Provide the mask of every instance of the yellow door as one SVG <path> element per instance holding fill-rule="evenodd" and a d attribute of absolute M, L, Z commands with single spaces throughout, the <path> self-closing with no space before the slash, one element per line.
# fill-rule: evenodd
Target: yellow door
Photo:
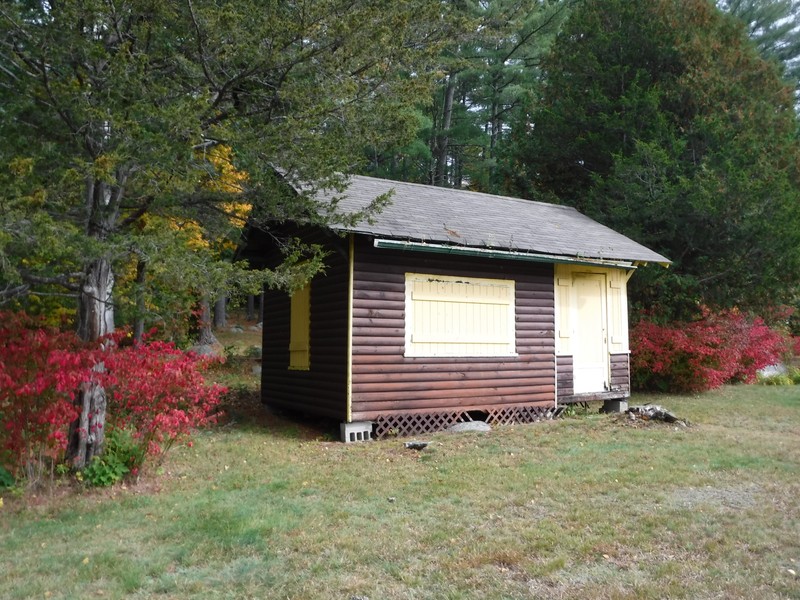
<path fill-rule="evenodd" d="M 602 274 L 574 273 L 573 278 L 574 307 L 575 311 L 574 330 L 575 343 L 573 347 L 573 375 L 574 393 L 602 392 L 608 389 L 608 378 L 609 368 L 606 307 L 606 276 Z"/>

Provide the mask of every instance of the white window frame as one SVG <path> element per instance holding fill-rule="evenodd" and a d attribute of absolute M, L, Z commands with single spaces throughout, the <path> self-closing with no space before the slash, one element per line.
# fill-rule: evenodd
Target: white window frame
<path fill-rule="evenodd" d="M 415 273 L 405 273 L 405 357 L 476 357 L 481 358 L 516 357 L 516 296 L 515 281 L 511 279 L 495 279 Z M 421 333 L 414 331 L 415 300 L 415 282 L 435 281 L 480 286 L 497 286 L 508 290 L 507 301 L 487 301 L 480 299 L 460 301 L 442 298 L 442 308 L 447 309 L 447 304 L 491 304 L 505 306 L 505 312 L 500 330 L 493 332 L 496 337 L 477 339 L 468 337 L 456 337 L 455 332 L 450 332 L 441 338 L 420 338 Z M 439 345 L 436 350 L 425 349 L 431 344 Z M 432 298 L 424 298 L 426 302 Z M 495 348 L 488 348 L 489 344 Z"/>

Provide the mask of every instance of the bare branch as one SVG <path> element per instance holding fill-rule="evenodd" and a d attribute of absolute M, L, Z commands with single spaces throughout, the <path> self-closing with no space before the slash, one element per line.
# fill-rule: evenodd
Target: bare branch
<path fill-rule="evenodd" d="M 33 274 L 31 273 L 23 272 L 19 274 L 26 283 L 36 285 L 59 285 L 71 291 L 79 291 L 80 287 L 79 283 L 73 280 L 80 280 L 84 275 L 80 272 L 48 277 Z"/>
<path fill-rule="evenodd" d="M 0 290 L 0 305 L 21 296 L 26 295 L 29 291 L 31 287 L 27 284 L 23 284 L 17 286 L 11 287 L 9 286 L 2 290 Z"/>

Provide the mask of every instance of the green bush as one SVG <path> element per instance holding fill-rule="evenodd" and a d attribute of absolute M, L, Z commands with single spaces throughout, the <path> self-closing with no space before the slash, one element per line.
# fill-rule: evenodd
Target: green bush
<path fill-rule="evenodd" d="M 250 358 L 257 359 L 262 357 L 262 347 L 259 345 L 252 345 L 245 349 L 244 356 Z"/>
<path fill-rule="evenodd" d="M 800 369 L 792 367 L 790 367 L 786 373 L 767 376 L 759 375 L 757 381 L 759 384 L 766 385 L 785 386 L 800 385 Z"/>
<path fill-rule="evenodd" d="M 795 384 L 795 381 L 787 374 L 775 374 L 777 375 L 764 376 L 758 375 L 757 382 L 763 385 L 786 386 L 790 386 Z"/>
<path fill-rule="evenodd" d="M 6 469 L 0 466 L 0 489 L 8 488 L 12 488 L 16 483 L 15 479 L 11 473 Z"/>
<path fill-rule="evenodd" d="M 112 456 L 103 455 L 102 457 L 94 457 L 89 465 L 82 470 L 81 479 L 87 484 L 94 487 L 109 487 L 120 481 L 130 471 L 125 465 Z"/>
<path fill-rule="evenodd" d="M 136 474 L 145 458 L 145 451 L 128 430 L 111 430 L 107 436 L 105 450 L 102 456 L 96 457 L 91 462 L 82 472 L 82 480 L 90 486 L 99 487 L 107 487 L 115 484 L 122 480 L 128 473 Z"/>

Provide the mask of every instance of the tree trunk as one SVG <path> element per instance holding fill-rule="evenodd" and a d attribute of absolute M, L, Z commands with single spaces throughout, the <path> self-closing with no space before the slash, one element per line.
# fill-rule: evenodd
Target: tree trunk
<path fill-rule="evenodd" d="M 215 345 L 219 343 L 214 334 L 212 328 L 211 306 L 208 297 L 203 297 L 200 302 L 200 317 L 198 343 L 200 345 Z"/>
<path fill-rule="evenodd" d="M 91 261 L 86 269 L 79 297 L 78 326 L 78 335 L 86 341 L 95 341 L 114 331 L 114 309 L 112 299 L 114 279 L 111 263 L 108 258 L 104 257 Z M 76 396 L 76 404 L 81 414 L 70 426 L 67 460 L 74 468 L 81 469 L 88 465 L 93 457 L 101 454 L 104 446 L 106 411 L 107 404 L 105 391 L 102 385 L 93 381 L 83 382 Z M 94 366 L 94 371 L 103 373 L 104 367 L 102 362 Z"/>
<path fill-rule="evenodd" d="M 255 320 L 255 296 L 251 294 L 247 296 L 246 320 L 251 321 Z"/>
<path fill-rule="evenodd" d="M 449 140 L 449 130 L 451 126 L 453 104 L 456 85 L 456 74 L 451 74 L 448 78 L 444 101 L 442 126 L 437 144 L 436 161 L 433 183 L 436 186 L 445 186 L 447 177 L 447 163 Z"/>
<path fill-rule="evenodd" d="M 94 341 L 114 331 L 114 309 L 112 295 L 113 291 L 114 279 L 111 263 L 108 258 L 104 257 L 92 261 L 87 267 L 79 296 L 79 313 L 78 334 L 84 341 Z"/>
<path fill-rule="evenodd" d="M 70 426 L 69 438 L 70 442 L 67 451 L 67 460 L 72 467 L 79 470 L 88 465 L 95 456 L 99 456 L 103 452 L 105 433 L 105 423 L 107 402 L 105 390 L 102 385 L 95 382 L 85 382 L 81 387 L 78 393 L 78 402 L 76 402 L 80 409 L 80 415 Z M 94 371 L 101 372 L 105 369 L 102 362 L 94 367 Z"/>
<path fill-rule="evenodd" d="M 226 313 L 227 303 L 227 298 L 223 296 L 215 302 L 213 314 L 213 324 L 214 328 L 222 328 L 226 326 L 227 317 Z"/>
<path fill-rule="evenodd" d="M 134 329 L 133 334 L 134 344 L 141 344 L 143 340 L 146 305 L 145 290 L 147 263 L 139 259 L 137 262 L 136 287 L 136 314 L 134 324 Z"/>

